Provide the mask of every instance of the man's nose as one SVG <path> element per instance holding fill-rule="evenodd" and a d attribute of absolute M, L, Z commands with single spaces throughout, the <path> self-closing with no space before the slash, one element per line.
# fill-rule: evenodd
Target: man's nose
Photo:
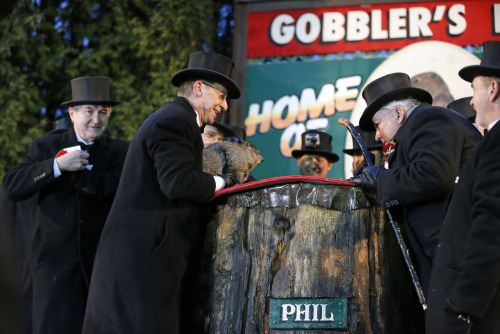
<path fill-rule="evenodd" d="M 223 99 L 222 102 L 221 106 L 224 111 L 227 111 L 228 107 L 228 104 L 226 99 Z"/>
<path fill-rule="evenodd" d="M 99 113 L 98 111 L 94 111 L 92 115 L 92 121 L 94 124 L 98 124 L 100 120 L 99 117 Z"/>

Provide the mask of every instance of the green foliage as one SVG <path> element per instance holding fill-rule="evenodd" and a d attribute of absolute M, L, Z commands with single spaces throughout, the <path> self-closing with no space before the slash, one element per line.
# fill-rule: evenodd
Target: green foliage
<path fill-rule="evenodd" d="M 109 76 L 112 80 L 110 96 L 123 102 L 114 108 L 107 131 L 114 137 L 130 141 L 141 124 L 153 111 L 175 97 L 176 89 L 170 82 L 171 76 L 185 66 L 190 53 L 199 50 L 210 50 L 215 39 L 216 9 L 213 0 L 200 0 L 192 2 L 173 0 L 19 0 L 11 2 L 0 11 L 0 144 L 0 178 L 26 155 L 31 141 L 53 129 L 55 115 L 61 103 L 72 99 L 70 80 L 77 77 L 97 75 Z M 45 110 L 46 116 L 41 118 L 41 110 Z"/>

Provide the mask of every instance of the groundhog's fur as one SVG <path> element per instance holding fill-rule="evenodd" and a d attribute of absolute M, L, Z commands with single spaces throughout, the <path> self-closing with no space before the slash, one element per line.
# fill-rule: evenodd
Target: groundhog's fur
<path fill-rule="evenodd" d="M 226 187 L 232 186 L 236 184 L 242 184 L 248 179 L 250 171 L 256 166 L 263 162 L 263 158 L 260 152 L 251 142 L 247 141 L 240 143 L 226 141 L 222 141 L 208 145 L 203 152 L 203 171 L 212 175 L 226 176 Z"/>

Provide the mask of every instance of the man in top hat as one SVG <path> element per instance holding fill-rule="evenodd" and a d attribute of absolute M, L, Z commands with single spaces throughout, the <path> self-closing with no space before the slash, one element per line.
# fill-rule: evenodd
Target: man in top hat
<path fill-rule="evenodd" d="M 109 98 L 110 79 L 106 77 L 84 77 L 71 80 L 73 101 L 63 102 L 62 107 L 67 107 L 74 126 L 69 129 L 57 129 L 44 136 L 33 141 L 27 157 L 4 176 L 3 189 L 10 199 L 20 201 L 37 195 L 33 219 L 24 223 L 23 235 L 16 237 L 18 260 L 17 268 L 21 267 L 21 311 L 20 332 L 33 333 L 77 333 L 81 331 L 94 257 L 101 232 L 116 192 L 128 145 L 126 142 L 109 137 L 105 132 L 112 107 L 120 103 Z M 15 226 L 16 234 L 21 226 Z"/>
<path fill-rule="evenodd" d="M 360 129 L 359 126 L 355 126 L 356 129 L 360 135 L 368 151 L 373 154 L 372 159 L 373 159 L 372 163 L 378 166 L 382 165 L 384 161 L 382 153 L 383 145 L 380 140 L 375 140 L 375 132 L 373 131 L 367 132 Z M 354 176 L 360 173 L 365 162 L 364 156 L 359 145 L 357 141 L 353 140 L 353 147 L 349 149 L 343 149 L 344 153 L 352 156 L 353 160 L 352 167 L 352 172 Z"/>
<path fill-rule="evenodd" d="M 468 120 L 449 109 L 431 105 L 432 97 L 428 92 L 419 88 L 412 87 L 408 75 L 403 73 L 393 73 L 377 79 L 366 86 L 362 93 L 367 105 L 360 119 L 360 128 L 364 131 L 376 130 L 375 139 L 382 141 L 388 162 L 388 170 L 376 165 L 367 167 L 353 181 L 368 190 L 376 193 L 384 209 L 390 209 L 397 220 L 404 221 L 410 248 L 414 252 L 416 269 L 425 295 L 427 291 L 432 263 L 437 246 L 446 199 L 460 167 L 467 159 L 481 138 L 480 133 Z"/>
<path fill-rule="evenodd" d="M 201 238 L 200 207 L 211 199 L 215 191 L 224 188 L 224 177 L 215 176 L 202 172 L 202 159 L 203 145 L 200 129 L 203 125 L 213 124 L 216 116 L 228 108 L 226 97 L 237 98 L 241 95 L 239 88 L 229 77 L 234 64 L 231 59 L 218 54 L 206 52 L 197 52 L 190 55 L 188 68 L 177 72 L 171 79 L 173 85 L 179 87 L 177 98 L 154 112 L 141 126 L 131 142 L 117 194 L 101 238 L 96 258 L 87 307 L 83 332 L 88 334 L 109 333 L 161 333 L 198 332 L 189 327 L 194 325 L 191 306 L 196 296 L 196 274 L 198 254 L 203 243 Z"/>
<path fill-rule="evenodd" d="M 225 121 L 225 110 L 223 110 L 215 117 L 214 123 L 210 124 L 206 124 L 203 128 L 202 137 L 204 148 L 211 144 L 216 142 L 223 141 L 225 137 L 231 137 L 235 136 L 235 132 L 228 127 L 224 125 Z"/>
<path fill-rule="evenodd" d="M 332 152 L 332 137 L 327 132 L 316 130 L 308 130 L 301 134 L 301 150 L 292 150 L 292 156 L 297 159 L 297 163 L 300 169 L 300 173 L 305 176 L 326 177 L 328 173 L 331 169 L 333 164 L 339 160 L 339 158 L 336 154 Z"/>
<path fill-rule="evenodd" d="M 483 45 L 483 53 L 480 65 L 466 66 L 458 72 L 461 78 L 472 83 L 473 96 L 470 102 L 476 112 L 476 123 L 489 130 L 458 174 L 446 208 L 440 241 L 432 273 L 426 318 L 427 333 L 500 333 L 500 186 L 500 126 L 498 122 L 500 118 L 500 41 L 486 41 Z"/>

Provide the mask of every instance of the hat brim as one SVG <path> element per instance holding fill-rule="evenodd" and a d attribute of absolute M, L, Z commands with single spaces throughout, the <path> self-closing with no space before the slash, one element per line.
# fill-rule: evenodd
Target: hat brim
<path fill-rule="evenodd" d="M 112 106 L 110 107 L 115 106 L 121 103 L 120 101 L 108 100 L 103 101 L 87 100 L 82 100 L 78 101 L 70 101 L 62 102 L 60 106 L 64 108 L 81 105 L 93 105 Z"/>
<path fill-rule="evenodd" d="M 328 160 L 333 163 L 338 161 L 339 160 L 339 156 L 332 152 L 325 151 L 311 150 L 293 150 L 291 155 L 295 158 L 298 158 L 306 154 L 316 155 L 320 155 L 325 157 Z"/>
<path fill-rule="evenodd" d="M 215 127 L 224 133 L 225 137 L 231 137 L 235 136 L 235 132 L 231 130 L 231 129 L 220 124 L 214 122 L 213 124 L 209 124 L 209 123 L 207 124 Z"/>
<path fill-rule="evenodd" d="M 472 82 L 475 77 L 478 76 L 487 76 L 500 77 L 500 68 L 491 66 L 481 65 L 472 65 L 462 68 L 459 72 L 459 76 L 463 79 L 468 82 Z"/>
<path fill-rule="evenodd" d="M 431 104 L 432 102 L 432 95 L 428 92 L 422 89 L 413 87 L 408 87 L 404 88 L 391 91 L 381 96 L 375 100 L 369 105 L 365 109 L 360 119 L 359 125 L 361 130 L 368 132 L 376 130 L 374 126 L 372 121 L 373 115 L 385 105 L 390 102 L 403 99 L 410 98 L 414 98 L 422 102 L 425 102 Z"/>
<path fill-rule="evenodd" d="M 228 91 L 228 97 L 234 99 L 239 98 L 241 94 L 239 89 L 235 82 L 226 76 L 219 73 L 215 71 L 207 69 L 195 68 L 190 69 L 185 69 L 178 72 L 171 78 L 171 81 L 174 86 L 178 87 L 184 82 L 189 80 L 193 80 L 204 79 L 213 82 L 217 82 L 223 85 Z"/>

